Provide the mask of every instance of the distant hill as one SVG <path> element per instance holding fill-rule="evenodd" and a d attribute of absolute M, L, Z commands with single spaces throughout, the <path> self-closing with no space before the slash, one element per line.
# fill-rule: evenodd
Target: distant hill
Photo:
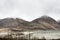
<path fill-rule="evenodd" d="M 31 22 L 35 25 L 32 26 L 38 27 L 37 30 L 38 28 L 43 29 L 51 29 L 58 30 L 60 27 L 58 23 L 52 18 L 48 16 L 43 16 L 41 17 L 36 19 Z"/>
<path fill-rule="evenodd" d="M 0 21 L 0 27 L 4 27 L 13 28 L 18 26 L 22 26 L 23 24 L 27 24 L 28 22 L 18 18 L 6 18 L 1 20 Z"/>
<path fill-rule="evenodd" d="M 0 22 L 0 28 L 15 28 L 25 30 L 25 29 L 28 30 L 56 30 L 60 29 L 60 27 L 59 23 L 52 18 L 48 16 L 43 16 L 41 17 L 36 19 L 30 22 L 26 21 L 22 19 L 16 18 L 9 18 L 1 19 Z"/>

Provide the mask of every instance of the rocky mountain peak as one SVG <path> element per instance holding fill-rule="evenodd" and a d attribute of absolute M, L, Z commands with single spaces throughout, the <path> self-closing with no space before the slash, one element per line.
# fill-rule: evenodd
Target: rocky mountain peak
<path fill-rule="evenodd" d="M 57 23 L 56 20 L 55 20 L 52 18 L 48 16 L 44 16 L 40 17 L 32 21 L 33 22 L 41 22 L 42 21 L 50 23 Z"/>
<path fill-rule="evenodd" d="M 0 22 L 0 27 L 3 28 L 1 27 L 5 28 L 4 27 L 10 28 L 14 28 L 25 29 L 29 29 L 27 30 L 31 29 L 35 29 L 34 30 L 38 29 L 41 30 L 46 29 L 44 30 L 52 29 L 57 30 L 55 29 L 60 29 L 60 25 L 57 23 L 59 22 L 57 22 L 52 18 L 48 16 L 44 16 L 40 17 L 30 22 L 26 21 L 22 19 L 16 18 L 9 18 L 1 19 Z"/>

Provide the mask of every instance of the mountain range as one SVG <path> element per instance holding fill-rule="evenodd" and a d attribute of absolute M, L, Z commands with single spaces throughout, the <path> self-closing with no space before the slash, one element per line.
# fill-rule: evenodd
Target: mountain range
<path fill-rule="evenodd" d="M 22 19 L 16 18 L 10 18 L 0 19 L 0 28 L 11 28 L 12 29 L 13 28 L 25 30 L 59 30 L 60 28 L 60 21 L 57 21 L 52 18 L 48 16 L 43 16 L 41 17 L 40 17 L 30 22 L 26 21 Z"/>

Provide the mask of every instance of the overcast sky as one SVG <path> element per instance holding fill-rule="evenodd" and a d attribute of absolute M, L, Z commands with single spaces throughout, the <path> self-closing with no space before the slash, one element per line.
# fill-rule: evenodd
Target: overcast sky
<path fill-rule="evenodd" d="M 47 15 L 55 19 L 55 20 L 59 20 L 60 18 L 60 0 L 0 0 L 0 19 L 10 17 L 17 18 L 15 17 L 19 18 L 29 21 L 30 21 L 39 17 L 44 16 L 42 15 Z"/>

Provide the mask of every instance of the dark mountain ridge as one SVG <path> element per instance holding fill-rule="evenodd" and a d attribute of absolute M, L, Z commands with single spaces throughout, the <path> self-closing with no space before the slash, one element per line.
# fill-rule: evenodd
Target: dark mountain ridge
<path fill-rule="evenodd" d="M 59 25 L 60 26 L 57 22 L 58 21 L 56 21 L 52 18 L 48 16 L 43 16 L 41 17 L 36 19 L 31 22 L 34 23 L 35 26 L 38 26 L 38 29 L 40 26 L 40 29 L 51 29 L 58 30 L 59 27 L 60 29 Z"/>
<path fill-rule="evenodd" d="M 36 19 L 30 22 L 26 21 L 22 19 L 16 18 L 9 18 L 1 19 L 0 22 L 0 28 L 14 28 L 21 29 L 25 29 L 30 30 L 28 29 L 33 30 L 31 29 L 35 30 L 37 29 L 40 30 L 53 30 L 51 29 L 55 30 L 59 30 L 60 28 L 60 27 L 59 23 L 52 18 L 48 16 L 43 16 L 41 17 Z"/>

